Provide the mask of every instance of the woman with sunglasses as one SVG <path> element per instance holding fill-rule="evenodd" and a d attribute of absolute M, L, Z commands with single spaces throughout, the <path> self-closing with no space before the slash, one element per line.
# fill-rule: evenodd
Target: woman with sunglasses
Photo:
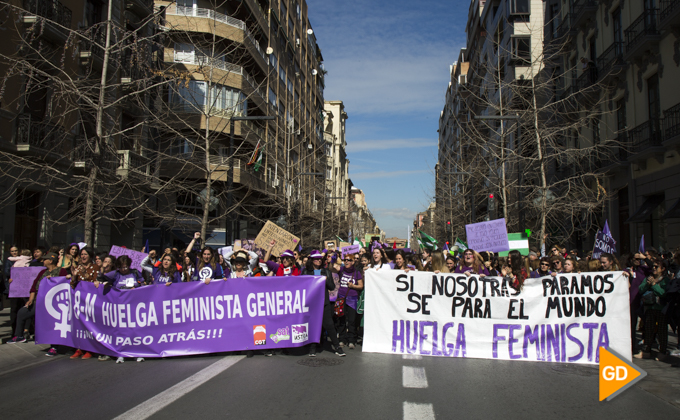
<path fill-rule="evenodd" d="M 634 355 L 635 358 L 651 359 L 651 349 L 656 334 L 659 344 L 659 351 L 656 360 L 665 360 L 668 340 L 668 328 L 666 316 L 662 311 L 665 304 L 663 300 L 666 293 L 666 286 L 669 280 L 666 276 L 667 262 L 663 260 L 657 260 L 652 267 L 652 274 L 644 279 L 639 288 L 644 308 L 644 319 L 645 323 L 644 334 L 644 350 Z"/>
<path fill-rule="evenodd" d="M 488 270 L 484 268 L 481 262 L 481 258 L 478 257 L 474 250 L 467 249 L 463 252 L 463 256 L 458 266 L 455 270 L 455 273 L 465 274 L 467 276 L 474 275 L 478 275 L 481 277 L 488 276 L 489 274 Z"/>
<path fill-rule="evenodd" d="M 564 259 L 559 255 L 555 255 L 550 258 L 553 271 L 553 273 L 558 274 L 563 273 L 564 269 L 563 265 L 564 261 Z"/>
<path fill-rule="evenodd" d="M 357 341 L 356 325 L 357 313 L 357 308 L 359 293 L 363 288 L 364 284 L 363 273 L 354 264 L 354 255 L 347 255 L 343 260 L 344 264 L 338 273 L 340 280 L 340 287 L 338 293 L 338 299 L 345 298 L 344 312 L 344 316 L 339 318 L 340 332 L 340 343 L 341 348 L 347 342 L 350 349 L 354 349 Z"/>
<path fill-rule="evenodd" d="M 551 270 L 551 262 L 549 257 L 540 257 L 539 268 L 536 270 L 531 272 L 530 277 L 535 278 L 545 277 L 551 275 L 552 271 Z"/>
<path fill-rule="evenodd" d="M 269 270 L 270 270 L 267 276 L 300 276 L 300 270 L 295 263 L 295 256 L 292 250 L 286 250 L 282 252 L 280 256 L 281 260 L 281 264 L 268 260 L 277 241 L 272 240 L 265 256 Z"/>

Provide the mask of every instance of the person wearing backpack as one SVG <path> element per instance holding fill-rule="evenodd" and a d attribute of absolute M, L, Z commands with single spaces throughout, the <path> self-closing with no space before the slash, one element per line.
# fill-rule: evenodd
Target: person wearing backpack
<path fill-rule="evenodd" d="M 330 301 L 328 292 L 335 289 L 335 283 L 333 280 L 331 271 L 323 266 L 324 255 L 317 250 L 313 250 L 309 256 L 306 266 L 300 275 L 309 275 L 324 276 L 326 279 L 325 286 L 325 294 L 322 325 L 327 334 L 331 339 L 334 351 L 336 355 L 343 357 L 345 354 L 339 343 L 333 320 L 333 308 Z M 316 357 L 317 342 L 310 344 L 309 357 Z M 320 337 L 319 343 L 322 341 Z"/>

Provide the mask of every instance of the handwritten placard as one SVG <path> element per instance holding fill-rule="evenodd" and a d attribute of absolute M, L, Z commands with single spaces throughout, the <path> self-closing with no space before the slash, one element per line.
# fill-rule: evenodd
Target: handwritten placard
<path fill-rule="evenodd" d="M 141 262 L 148 256 L 148 254 L 130 249 L 125 248 L 113 245 L 110 250 L 109 255 L 116 258 L 123 255 L 126 255 L 130 257 L 132 261 L 130 269 L 135 269 L 142 272 Z"/>
<path fill-rule="evenodd" d="M 483 251 L 500 252 L 509 250 L 509 244 L 506 224 L 504 218 L 494 220 L 466 225 L 467 243 L 469 248 L 479 252 Z"/>
<path fill-rule="evenodd" d="M 337 246 L 335 240 L 329 240 L 325 241 L 325 249 L 327 249 L 329 251 L 335 251 Z"/>
<path fill-rule="evenodd" d="M 218 253 L 222 255 L 226 260 L 227 258 L 227 254 L 231 252 L 232 252 L 233 248 L 232 246 L 228 246 L 226 247 L 222 247 L 218 249 Z"/>
<path fill-rule="evenodd" d="M 8 298 L 24 298 L 30 296 L 30 290 L 37 277 L 43 273 L 46 269 L 45 267 L 13 267 L 10 272 L 12 281 L 10 285 Z"/>
<path fill-rule="evenodd" d="M 358 254 L 361 249 L 361 245 L 348 245 L 350 246 L 345 246 L 341 248 L 341 250 L 343 258 L 347 255 L 356 254 Z"/>
<path fill-rule="evenodd" d="M 272 255 L 279 256 L 284 250 L 294 250 L 299 245 L 299 238 L 280 227 L 268 220 L 255 239 L 254 245 L 260 248 L 268 249 L 269 245 L 272 240 L 276 241 L 274 248 L 272 250 Z"/>

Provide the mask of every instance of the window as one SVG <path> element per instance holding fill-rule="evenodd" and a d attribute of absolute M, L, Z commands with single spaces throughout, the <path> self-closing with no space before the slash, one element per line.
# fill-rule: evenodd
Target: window
<path fill-rule="evenodd" d="M 531 64 L 531 52 L 530 37 L 512 37 L 512 51 L 513 59 L 520 62 L 520 64 Z"/>
<path fill-rule="evenodd" d="M 626 108 L 625 99 L 621 98 L 623 99 L 618 100 L 616 104 L 617 108 L 616 112 L 617 120 L 617 131 L 621 136 L 626 129 L 627 124 L 626 117 Z"/>
<path fill-rule="evenodd" d="M 598 116 L 594 116 L 591 120 L 591 127 L 593 139 L 593 144 L 596 145 L 600 143 L 601 142 L 600 131 L 600 117 Z"/>
<path fill-rule="evenodd" d="M 211 113 L 219 110 L 232 111 L 243 115 L 247 115 L 247 100 L 244 94 L 237 89 L 213 83 L 209 97 L 208 95 L 206 82 L 193 80 L 186 84 L 182 82 L 175 86 L 170 92 L 170 96 L 169 100 L 176 110 L 186 112 L 204 112 L 207 106 Z"/>
<path fill-rule="evenodd" d="M 621 10 L 619 6 L 612 14 L 613 28 L 614 42 L 619 43 L 623 42 L 622 24 L 621 17 Z"/>
<path fill-rule="evenodd" d="M 279 69 L 279 75 L 281 80 L 285 85 L 286 81 L 286 73 L 282 66 L 280 64 Z"/>
<path fill-rule="evenodd" d="M 294 22 L 291 16 L 290 18 L 289 16 L 288 20 L 288 24 L 289 32 L 292 34 L 294 30 Z"/>
<path fill-rule="evenodd" d="M 332 156 L 332 145 L 328 143 L 326 143 L 325 146 L 325 152 L 328 157 Z"/>
<path fill-rule="evenodd" d="M 658 75 L 655 74 L 647 80 L 648 90 L 648 116 L 649 120 L 659 119 L 660 115 L 660 107 L 659 90 Z"/>
<path fill-rule="evenodd" d="M 326 179 L 330 180 L 331 178 L 332 180 L 332 168 L 328 167 L 327 166 L 326 173 Z"/>
<path fill-rule="evenodd" d="M 276 108 L 278 103 L 277 98 L 277 96 L 270 86 L 269 88 L 269 100 L 272 105 Z"/>
<path fill-rule="evenodd" d="M 293 93 L 293 85 L 292 81 L 288 78 L 287 79 L 287 87 L 290 93 Z"/>
<path fill-rule="evenodd" d="M 550 5 L 550 16 L 551 20 L 550 22 L 552 35 L 555 39 L 559 37 L 558 29 L 561 23 L 560 18 L 560 7 L 559 3 L 554 3 Z"/>
<path fill-rule="evenodd" d="M 276 72 L 277 70 L 278 72 L 278 60 L 275 54 L 271 54 L 270 57 L 270 63 Z"/>
<path fill-rule="evenodd" d="M 281 20 L 283 20 L 286 18 L 287 14 L 287 8 L 284 1 L 281 1 Z"/>
<path fill-rule="evenodd" d="M 510 0 L 510 15 L 526 15 L 530 14 L 530 0 Z"/>

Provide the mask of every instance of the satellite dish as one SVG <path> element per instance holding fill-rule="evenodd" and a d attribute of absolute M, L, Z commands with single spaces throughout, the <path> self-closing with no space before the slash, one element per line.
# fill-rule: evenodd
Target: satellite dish
<path fill-rule="evenodd" d="M 266 51 L 266 55 L 267 54 L 269 55 L 273 53 L 273 48 L 271 47 L 267 47 Z"/>
<path fill-rule="evenodd" d="M 312 35 L 314 32 L 311 28 L 307 30 L 308 35 Z"/>
<path fill-rule="evenodd" d="M 318 73 L 316 69 L 313 69 L 312 71 L 312 75 L 316 75 Z"/>

